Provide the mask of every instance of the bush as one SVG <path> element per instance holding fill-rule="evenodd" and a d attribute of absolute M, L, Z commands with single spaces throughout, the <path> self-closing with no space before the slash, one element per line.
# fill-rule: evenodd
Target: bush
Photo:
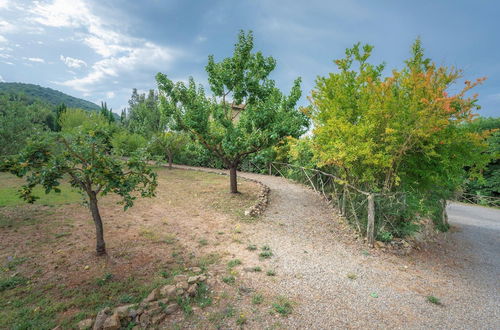
<path fill-rule="evenodd" d="M 147 143 L 146 139 L 142 136 L 138 134 L 134 133 L 129 133 L 125 131 L 121 131 L 113 135 L 111 141 L 115 154 L 123 156 L 129 156 L 140 149 L 145 147 Z"/>

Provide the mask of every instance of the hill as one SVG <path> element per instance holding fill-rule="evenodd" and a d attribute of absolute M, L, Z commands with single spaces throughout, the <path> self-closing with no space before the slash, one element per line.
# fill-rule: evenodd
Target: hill
<path fill-rule="evenodd" d="M 5 94 L 23 94 L 28 98 L 34 100 L 40 100 L 45 103 L 57 106 L 63 103 L 70 108 L 79 108 L 87 110 L 100 110 L 99 106 L 89 101 L 74 97 L 56 90 L 39 86 L 38 85 L 21 83 L 4 83 L 0 83 L 0 95 Z"/>

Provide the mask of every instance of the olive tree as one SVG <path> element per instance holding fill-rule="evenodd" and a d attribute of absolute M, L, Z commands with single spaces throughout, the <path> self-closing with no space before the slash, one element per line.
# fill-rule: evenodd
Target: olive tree
<path fill-rule="evenodd" d="M 59 186 L 62 179 L 69 176 L 70 185 L 81 191 L 90 210 L 96 229 L 96 251 L 98 255 L 106 254 L 103 226 L 98 204 L 98 197 L 111 193 L 118 194 L 121 198 L 120 203 L 127 209 L 132 206 L 135 199 L 133 192 L 137 192 L 143 197 L 153 197 L 157 185 L 156 174 L 149 166 L 144 157 L 137 156 L 124 161 L 110 153 L 107 141 L 109 133 L 97 127 L 93 130 L 80 130 L 71 134 L 47 134 L 31 140 L 19 154 L 0 162 L 0 171 L 8 171 L 20 177 L 26 177 L 26 183 L 20 190 L 20 196 L 31 204 L 38 198 L 32 194 L 34 186 L 40 185 L 45 189 L 45 193 L 54 192 L 60 192 Z"/>
<path fill-rule="evenodd" d="M 285 95 L 275 86 L 275 82 L 269 76 L 277 64 L 273 57 L 264 57 L 261 52 L 254 52 L 253 33 L 240 31 L 232 56 L 216 62 L 213 56 L 209 56 L 206 68 L 210 90 L 213 96 L 208 98 L 202 86 L 197 86 L 192 77 L 187 85 L 182 82 L 173 83 L 165 74 L 160 73 L 156 75 L 163 112 L 170 115 L 178 128 L 188 132 L 204 146 L 219 158 L 230 171 L 230 193 L 237 193 L 237 167 L 249 155 L 276 144 L 287 136 L 298 137 L 305 132 L 309 124 L 307 116 L 295 107 L 301 95 L 300 78 L 295 79 L 289 96 Z"/>

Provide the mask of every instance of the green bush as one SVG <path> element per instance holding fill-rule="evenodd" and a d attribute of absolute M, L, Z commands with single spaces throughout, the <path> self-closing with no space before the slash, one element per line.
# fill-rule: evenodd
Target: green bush
<path fill-rule="evenodd" d="M 138 134 L 134 133 L 129 133 L 125 131 L 121 131 L 113 135 L 111 142 L 115 153 L 122 156 L 129 156 L 140 149 L 145 147 L 147 143 L 146 139 L 142 136 Z"/>

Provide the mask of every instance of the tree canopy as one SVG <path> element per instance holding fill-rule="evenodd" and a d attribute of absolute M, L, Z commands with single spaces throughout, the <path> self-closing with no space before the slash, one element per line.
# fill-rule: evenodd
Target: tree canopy
<path fill-rule="evenodd" d="M 196 84 L 192 77 L 186 85 L 182 82 L 173 83 L 165 74 L 158 73 L 156 77 L 161 96 L 162 111 L 174 119 L 176 127 L 187 132 L 219 158 L 230 171 L 230 192 L 237 193 L 236 169 L 245 157 L 275 144 L 287 136 L 297 137 L 305 132 L 309 124 L 307 116 L 295 107 L 301 95 L 300 78 L 296 79 L 289 95 L 285 95 L 275 86 L 275 82 L 269 76 L 276 66 L 275 58 L 265 56 L 260 52 L 253 52 L 254 45 L 252 33 L 240 31 L 232 56 L 216 62 L 214 56 L 209 56 L 206 68 L 210 90 L 213 96 L 208 98 L 203 87 Z"/>

